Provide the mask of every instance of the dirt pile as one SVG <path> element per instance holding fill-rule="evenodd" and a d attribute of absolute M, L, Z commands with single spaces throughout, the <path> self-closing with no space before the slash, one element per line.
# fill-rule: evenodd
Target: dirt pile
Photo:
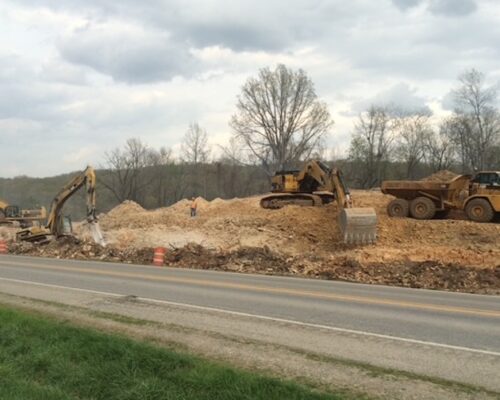
<path fill-rule="evenodd" d="M 10 241 L 15 239 L 16 233 L 19 229 L 20 228 L 16 228 L 9 225 L 0 225 L 0 239 L 6 240 Z"/>
<path fill-rule="evenodd" d="M 14 254 L 46 257 L 62 259 L 97 260 L 104 261 L 145 264 L 150 264 L 152 259 L 153 249 L 151 248 L 136 249 L 132 248 L 128 249 L 119 249 L 111 247 L 103 247 L 91 241 L 81 241 L 73 237 L 65 237 L 45 245 L 37 245 L 26 242 L 11 242 L 9 245 L 9 252 Z"/>
<path fill-rule="evenodd" d="M 289 275 L 299 275 L 317 278 L 341 280 L 345 281 L 429 289 L 443 289 L 453 291 L 500 294 L 500 268 L 484 269 L 469 268 L 450 263 L 443 263 L 428 261 L 392 264 L 378 263 L 364 263 L 352 257 L 333 258 L 329 260 L 311 255 L 303 257 L 287 257 L 272 251 L 268 248 L 243 248 L 230 252 L 214 251 L 192 244 L 180 249 L 175 249 L 167 255 L 166 264 L 170 266 L 179 266 L 185 268 L 193 267 L 238 272 Z"/>
<path fill-rule="evenodd" d="M 373 283 L 482 292 L 500 289 L 500 223 L 481 224 L 468 221 L 459 213 L 452 219 L 426 221 L 389 218 L 385 209 L 392 197 L 375 191 L 355 191 L 351 193 L 356 207 L 374 207 L 378 217 L 378 241 L 376 245 L 362 246 L 350 246 L 342 242 L 337 221 L 338 211 L 335 204 L 319 207 L 288 206 L 278 210 L 266 210 L 259 207 L 260 196 L 228 200 L 216 199 L 210 202 L 198 198 L 198 217 L 190 217 L 190 200 L 183 200 L 169 207 L 149 211 L 132 202 L 125 202 L 101 217 L 101 227 L 109 245 L 105 250 L 97 248 L 92 243 L 51 245 L 41 249 L 17 247 L 15 252 L 70 258 L 94 259 L 150 264 L 153 247 L 162 246 L 168 248 L 167 264 L 175 266 L 230 270 L 245 272 L 278 273 Z"/>
<path fill-rule="evenodd" d="M 200 201 L 198 217 L 189 217 L 189 200 L 183 200 L 170 207 L 147 211 L 136 208 L 130 213 L 121 211 L 124 205 L 120 205 L 101 219 L 101 225 L 110 244 L 118 248 L 137 248 L 161 246 L 179 248 L 193 242 L 209 249 L 232 251 L 244 247 L 268 247 L 271 251 L 287 256 L 302 256 L 310 254 L 325 258 L 351 256 L 363 262 L 376 263 L 424 262 L 453 263 L 470 267 L 485 268 L 498 267 L 500 263 L 500 224 L 479 224 L 467 220 L 459 213 L 452 219 L 425 221 L 388 218 L 385 208 L 392 197 L 378 192 L 353 190 L 352 195 L 356 207 L 374 207 L 378 216 L 378 241 L 376 245 L 361 247 L 348 246 L 342 243 L 337 222 L 338 211 L 335 204 L 319 207 L 306 207 L 290 206 L 277 210 L 265 210 L 259 207 L 260 197 L 228 200 Z"/>
<path fill-rule="evenodd" d="M 195 268 L 236 272 L 268 274 L 306 277 L 418 288 L 435 289 L 475 293 L 500 294 L 500 268 L 488 268 L 484 269 L 470 268 L 451 263 L 444 263 L 433 261 L 411 262 L 402 262 L 390 264 L 375 262 L 361 262 L 359 258 L 346 256 L 327 259 L 310 254 L 303 256 L 288 256 L 274 252 L 267 247 L 244 247 L 231 251 L 209 249 L 194 243 L 178 248 L 168 249 L 165 259 L 165 266 L 171 267 Z M 90 242 L 81 242 L 71 238 L 67 238 L 45 246 L 37 246 L 27 243 L 11 243 L 10 252 L 18 254 L 59 258 L 121 262 L 147 265 L 152 264 L 153 248 L 133 249 L 120 249 L 109 247 L 105 248 Z"/>
<path fill-rule="evenodd" d="M 458 176 L 457 174 L 451 171 L 447 170 L 441 170 L 427 177 L 422 179 L 422 181 L 443 182 L 447 182 Z"/>

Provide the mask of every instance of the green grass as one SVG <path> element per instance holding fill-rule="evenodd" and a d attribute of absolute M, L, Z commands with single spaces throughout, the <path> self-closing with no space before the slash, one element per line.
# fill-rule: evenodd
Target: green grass
<path fill-rule="evenodd" d="M 355 397 L 333 394 L 319 393 L 307 387 L 230 368 L 219 364 L 121 337 L 75 327 L 65 323 L 6 308 L 0 308 L 0 399 L 40 400 L 49 399 L 129 399 L 133 400 L 152 399 L 266 399 L 342 399 Z"/>

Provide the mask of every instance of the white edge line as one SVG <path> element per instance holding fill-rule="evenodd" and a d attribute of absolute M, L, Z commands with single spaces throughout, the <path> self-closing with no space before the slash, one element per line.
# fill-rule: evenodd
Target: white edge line
<path fill-rule="evenodd" d="M 429 346 L 488 355 L 500 357 L 500 352 L 484 350 L 420 340 L 381 334 L 317 324 L 285 319 L 227 310 L 215 308 L 175 302 L 164 300 L 154 299 L 136 296 L 136 299 L 146 302 L 169 305 L 207 311 L 222 313 L 238 316 L 290 324 L 300 326 L 327 330 L 336 332 L 352 334 L 402 342 Z M 17 283 L 37 285 L 38 286 L 72 290 L 114 297 L 123 297 L 128 295 L 122 294 L 92 290 L 51 284 L 47 284 L 31 281 L 6 278 L 0 278 L 1 281 L 7 281 Z"/>

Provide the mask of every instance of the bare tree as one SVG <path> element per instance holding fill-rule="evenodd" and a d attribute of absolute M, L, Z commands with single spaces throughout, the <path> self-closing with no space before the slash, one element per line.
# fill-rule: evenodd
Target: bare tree
<path fill-rule="evenodd" d="M 452 92 L 455 103 L 455 113 L 453 122 L 455 130 L 449 131 L 451 138 L 460 148 L 460 153 L 464 170 L 469 169 L 485 169 L 493 166 L 490 163 L 493 158 L 492 151 L 500 141 L 500 114 L 495 105 L 498 91 L 496 87 L 486 87 L 484 74 L 474 69 L 464 72 L 459 78 L 461 85 Z"/>
<path fill-rule="evenodd" d="M 150 179 L 146 179 L 145 174 L 145 168 L 152 165 L 155 159 L 154 152 L 147 147 L 140 139 L 135 138 L 128 139 L 123 149 L 116 148 L 110 152 L 105 153 L 105 157 L 106 165 L 110 172 L 105 178 L 101 180 L 104 186 L 112 192 L 116 199 L 120 202 L 128 199 L 139 202 L 143 200 L 141 196 L 142 190 L 150 183 Z"/>
<path fill-rule="evenodd" d="M 248 158 L 245 153 L 244 144 L 235 136 L 231 137 L 226 145 L 220 145 L 219 147 L 222 152 L 221 156 L 219 158 L 219 162 L 231 165 L 236 164 L 243 165 L 248 163 Z"/>
<path fill-rule="evenodd" d="M 197 164 L 207 162 L 210 154 L 210 148 L 208 144 L 208 136 L 206 130 L 202 129 L 198 123 L 192 123 L 185 134 L 181 145 L 182 159 L 185 162 L 192 164 Z"/>
<path fill-rule="evenodd" d="M 274 168 L 282 169 L 311 155 L 333 124 L 326 104 L 318 99 L 312 82 L 303 70 L 293 71 L 289 69 L 284 65 L 278 65 L 274 71 L 268 68 L 261 69 L 257 78 L 250 78 L 243 87 L 237 102 L 237 111 L 232 117 L 230 123 L 236 137 L 242 141 L 264 167 L 267 173 L 271 174 Z"/>
<path fill-rule="evenodd" d="M 440 126 L 439 134 L 434 134 L 427 136 L 425 144 L 425 159 L 431 168 L 432 172 L 449 169 L 453 164 L 455 157 L 456 148 L 451 141 L 447 133 L 448 125 L 446 119 Z"/>
<path fill-rule="evenodd" d="M 154 192 L 154 199 L 157 207 L 161 207 L 167 205 L 172 198 L 173 191 L 179 189 L 179 182 L 175 182 L 176 175 L 172 174 L 172 167 L 174 162 L 171 149 L 162 146 L 158 151 L 152 151 L 151 155 L 152 165 L 151 171 L 153 175 L 154 180 L 151 188 Z"/>
<path fill-rule="evenodd" d="M 426 147 L 430 139 L 434 134 L 429 122 L 430 115 L 426 110 L 421 111 L 408 114 L 400 110 L 400 116 L 396 121 L 395 129 L 397 133 L 396 140 L 396 154 L 400 161 L 404 162 L 406 166 L 406 177 L 410 179 L 415 179 L 418 166 L 425 157 Z"/>
<path fill-rule="evenodd" d="M 356 124 L 354 132 L 352 136 L 349 152 L 349 158 L 354 161 L 357 169 L 356 174 L 359 185 L 364 188 L 368 188 L 380 185 L 385 173 L 385 168 L 390 158 L 390 151 L 393 141 L 392 128 L 393 122 L 388 112 L 385 108 L 372 105 L 367 112 L 361 113 Z"/>
<path fill-rule="evenodd" d="M 208 133 L 197 123 L 192 123 L 185 134 L 181 145 L 182 159 L 186 164 L 186 173 L 185 180 L 188 184 L 188 190 L 190 189 L 190 195 L 194 196 L 201 194 L 206 198 L 208 189 L 207 182 L 210 169 L 206 163 L 209 161 L 210 147 L 208 143 Z"/>

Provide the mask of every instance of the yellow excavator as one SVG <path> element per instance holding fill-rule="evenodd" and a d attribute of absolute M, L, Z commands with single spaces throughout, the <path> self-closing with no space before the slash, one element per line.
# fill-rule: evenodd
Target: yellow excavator
<path fill-rule="evenodd" d="M 268 209 L 277 209 L 287 205 L 318 206 L 336 201 L 339 208 L 339 223 L 344 242 L 351 244 L 366 244 L 375 242 L 377 235 L 377 216 L 373 208 L 366 208 L 354 207 L 350 192 L 343 178 L 341 171 L 336 168 L 332 169 L 322 162 L 317 160 L 307 162 L 302 170 L 284 171 L 277 171 L 272 180 L 272 194 L 263 197 L 260 202 L 261 207 Z"/>
<path fill-rule="evenodd" d="M 100 245 L 106 245 L 96 217 L 96 177 L 94 169 L 90 166 L 88 167 L 64 186 L 53 200 L 51 206 L 46 225 L 42 227 L 35 226 L 21 230 L 16 234 L 17 240 L 26 241 L 37 243 L 45 243 L 63 236 L 71 236 L 72 232 L 71 221 L 63 217 L 61 213 L 64 205 L 68 199 L 74 195 L 82 186 L 86 186 L 87 202 L 86 222 L 93 240 Z"/>
<path fill-rule="evenodd" d="M 0 224 L 10 224 L 15 222 L 19 223 L 21 227 L 25 227 L 38 224 L 42 221 L 46 219 L 47 215 L 46 209 L 42 207 L 38 209 L 23 209 L 16 205 L 9 204 L 4 201 L 0 200 Z"/>

